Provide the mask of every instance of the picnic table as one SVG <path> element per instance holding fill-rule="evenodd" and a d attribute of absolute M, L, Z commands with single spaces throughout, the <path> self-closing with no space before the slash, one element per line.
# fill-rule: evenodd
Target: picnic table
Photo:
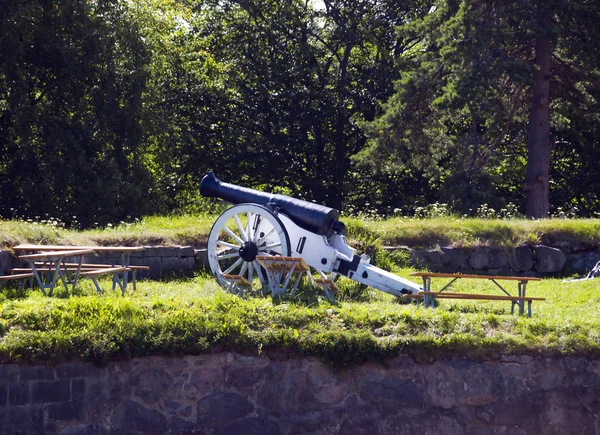
<path fill-rule="evenodd" d="M 67 289 L 68 275 L 72 273 L 71 281 L 73 291 L 79 277 L 89 277 L 94 283 L 98 292 L 103 293 L 96 279 L 100 276 L 108 274 L 113 274 L 113 291 L 118 284 L 124 294 L 127 287 L 129 272 L 132 272 L 134 291 L 136 284 L 136 278 L 135 271 L 140 270 L 148 270 L 148 266 L 130 266 L 130 253 L 143 251 L 145 247 L 117 246 L 73 246 L 22 244 L 12 248 L 19 258 L 27 261 L 43 293 L 48 289 L 50 296 L 59 277 Z M 115 253 L 120 254 L 120 261 L 116 261 L 111 265 L 84 263 L 82 258 L 86 255 L 99 253 Z M 52 276 L 48 276 L 45 282 L 40 275 L 40 271 L 53 271 Z M 19 273 L 27 273 L 27 271 L 20 269 L 13 269 Z M 73 258 L 75 262 L 67 262 L 66 258 Z"/>
<path fill-rule="evenodd" d="M 91 249 L 72 249 L 68 250 L 49 250 L 40 253 L 23 255 L 19 256 L 19 258 L 28 262 L 34 276 L 44 295 L 46 295 L 46 289 L 48 289 L 48 295 L 51 296 L 59 276 L 68 292 L 68 281 L 63 273 L 61 273 L 61 264 L 68 258 L 74 258 L 78 266 L 76 271 L 71 281 L 73 290 L 74 290 L 80 271 L 84 256 L 95 252 Z M 41 271 L 36 261 L 41 261 L 47 265 L 49 274 L 47 274 L 46 280 L 42 279 Z"/>
<path fill-rule="evenodd" d="M 533 300 L 542 301 L 546 298 L 532 297 L 526 295 L 528 281 L 540 281 L 540 278 L 532 277 L 502 276 L 462 274 L 424 272 L 412 272 L 409 276 L 420 276 L 423 280 L 423 291 L 413 295 L 407 295 L 408 297 L 419 298 L 423 298 L 424 306 L 434 307 L 435 298 L 446 298 L 482 300 L 507 300 L 511 301 L 511 312 L 514 313 L 514 308 L 516 304 L 519 308 L 519 314 L 524 314 L 525 301 L 528 303 L 528 316 L 531 317 L 531 304 Z M 493 282 L 505 295 L 499 295 L 475 294 L 443 292 L 451 286 L 457 279 L 484 279 Z M 438 291 L 432 291 L 431 284 L 431 278 L 451 278 L 451 281 Z M 499 280 L 509 281 L 518 283 L 517 289 L 518 293 L 516 297 L 509 292 L 498 282 Z"/>

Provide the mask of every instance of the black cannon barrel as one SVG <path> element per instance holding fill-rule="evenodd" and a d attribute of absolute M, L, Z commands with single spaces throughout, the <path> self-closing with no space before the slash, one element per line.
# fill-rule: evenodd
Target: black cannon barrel
<path fill-rule="evenodd" d="M 234 204 L 247 203 L 253 203 L 263 205 L 271 205 L 276 207 L 298 225 L 306 229 L 326 236 L 334 230 L 341 232 L 343 225 L 337 221 L 338 213 L 335 209 L 290 197 L 285 195 L 262 192 L 228 183 L 223 182 L 216 177 L 213 172 L 209 172 L 202 180 L 200 186 L 200 193 L 207 197 L 218 197 Z"/>

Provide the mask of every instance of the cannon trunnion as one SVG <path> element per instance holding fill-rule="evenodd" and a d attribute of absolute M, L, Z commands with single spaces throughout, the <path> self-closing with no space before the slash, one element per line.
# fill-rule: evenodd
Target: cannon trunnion
<path fill-rule="evenodd" d="M 201 180 L 200 191 L 203 196 L 221 198 L 236 205 L 219 216 L 209 234 L 208 247 L 208 258 L 211 271 L 221 286 L 237 293 L 258 284 L 264 289 L 270 288 L 272 292 L 285 290 L 290 280 L 294 281 L 292 293 L 305 272 L 313 283 L 323 287 L 327 296 L 332 299 L 330 291 L 335 287 L 334 280 L 340 275 L 394 295 L 416 293 L 422 290 L 420 286 L 369 264 L 369 257 L 356 255 L 356 250 L 345 243 L 345 225 L 337 220 L 338 212 L 331 208 L 283 195 L 262 192 L 222 182 L 211 172 Z M 321 277 L 313 280 L 312 273 L 317 273 Z"/>

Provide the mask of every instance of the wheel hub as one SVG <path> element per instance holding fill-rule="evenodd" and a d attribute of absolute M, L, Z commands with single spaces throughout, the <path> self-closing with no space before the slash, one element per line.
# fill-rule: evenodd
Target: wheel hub
<path fill-rule="evenodd" d="M 254 261 L 259 252 L 258 247 L 255 242 L 245 242 L 240 249 L 239 252 L 240 257 L 245 261 L 248 262 Z"/>

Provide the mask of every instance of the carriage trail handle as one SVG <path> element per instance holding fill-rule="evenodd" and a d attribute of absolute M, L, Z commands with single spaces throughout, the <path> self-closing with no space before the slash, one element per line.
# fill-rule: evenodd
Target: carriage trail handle
<path fill-rule="evenodd" d="M 337 232 L 343 235 L 345 228 L 344 224 L 338 221 L 338 212 L 334 209 L 310 202 L 290 197 L 285 195 L 262 192 L 220 181 L 211 170 L 202 180 L 200 186 L 200 193 L 206 197 L 217 197 L 234 204 L 251 203 L 272 207 L 276 211 L 283 213 L 298 225 L 312 232 L 327 236 Z"/>

